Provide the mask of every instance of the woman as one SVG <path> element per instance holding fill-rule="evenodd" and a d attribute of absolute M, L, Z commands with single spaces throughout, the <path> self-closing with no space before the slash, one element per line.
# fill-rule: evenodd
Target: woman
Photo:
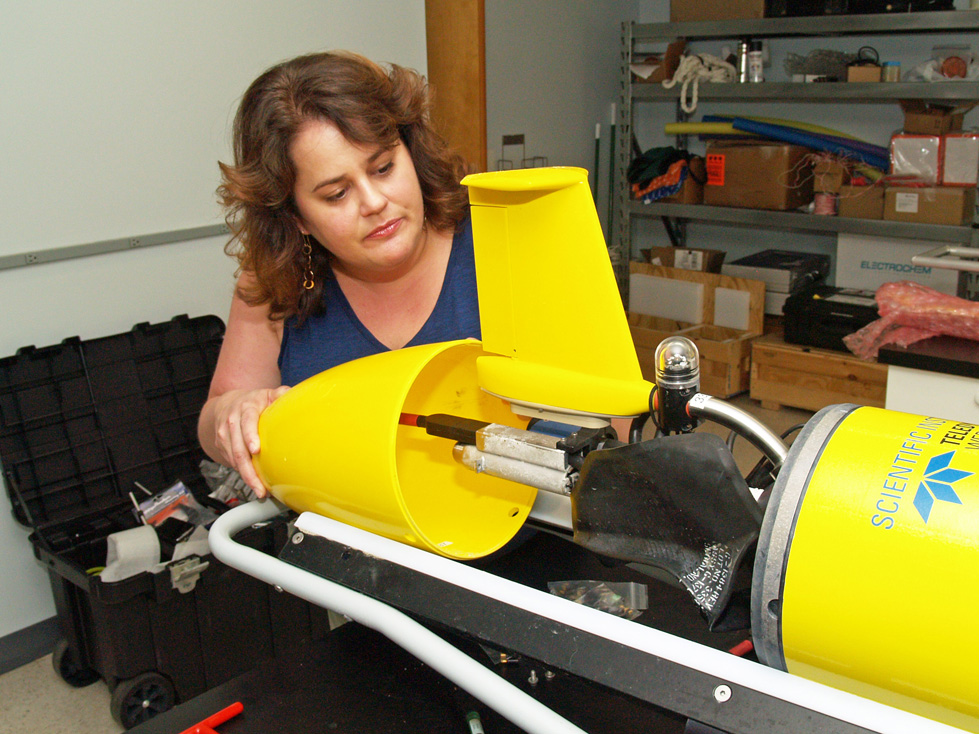
<path fill-rule="evenodd" d="M 246 91 L 234 122 L 234 165 L 220 164 L 224 182 L 218 190 L 234 235 L 226 250 L 239 259 L 239 276 L 222 349 L 198 429 L 201 445 L 211 458 L 235 469 L 260 498 L 266 494 L 250 459 L 260 449 L 257 429 L 259 414 L 291 385 L 342 362 L 386 350 L 480 335 L 467 193 L 459 183 L 467 171 L 464 163 L 430 127 L 428 87 L 417 73 L 394 65 L 387 70 L 360 56 L 345 52 L 313 54 L 287 61 L 264 72 Z"/>

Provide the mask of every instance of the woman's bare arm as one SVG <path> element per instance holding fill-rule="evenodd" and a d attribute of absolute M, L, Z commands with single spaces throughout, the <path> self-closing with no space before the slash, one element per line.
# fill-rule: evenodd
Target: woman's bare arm
<path fill-rule="evenodd" d="M 245 481 L 261 498 L 266 492 L 252 464 L 251 457 L 260 450 L 257 426 L 259 415 L 274 400 L 289 388 L 282 386 L 277 362 L 281 342 L 282 322 L 268 319 L 268 306 L 249 306 L 236 295 L 232 301 L 226 332 L 207 400 L 202 410 L 198 426 L 198 435 L 202 448 L 212 459 L 237 470 Z"/>

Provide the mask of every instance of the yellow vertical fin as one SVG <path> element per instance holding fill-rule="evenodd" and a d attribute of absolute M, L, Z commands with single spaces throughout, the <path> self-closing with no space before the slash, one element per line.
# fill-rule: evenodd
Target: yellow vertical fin
<path fill-rule="evenodd" d="M 481 358 L 479 375 L 483 388 L 514 401 L 606 415 L 629 415 L 644 411 L 650 385 L 644 383 L 624 310 L 584 169 L 559 167 L 504 171 L 472 175 L 464 179 L 471 200 L 482 333 L 484 350 L 508 359 Z"/>

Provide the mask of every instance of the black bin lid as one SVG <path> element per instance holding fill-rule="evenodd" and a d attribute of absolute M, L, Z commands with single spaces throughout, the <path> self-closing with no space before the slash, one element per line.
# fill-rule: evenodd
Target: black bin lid
<path fill-rule="evenodd" d="M 140 323 L 127 333 L 88 340 L 72 337 L 50 347 L 23 347 L 12 356 L 0 359 L 0 456 L 4 482 L 19 523 L 39 529 L 97 514 L 127 502 L 137 482 L 155 493 L 184 477 L 199 475 L 199 464 L 204 455 L 198 444 L 196 427 L 199 413 L 206 399 L 224 332 L 223 320 L 211 315 L 191 318 L 182 315 L 158 324 Z"/>

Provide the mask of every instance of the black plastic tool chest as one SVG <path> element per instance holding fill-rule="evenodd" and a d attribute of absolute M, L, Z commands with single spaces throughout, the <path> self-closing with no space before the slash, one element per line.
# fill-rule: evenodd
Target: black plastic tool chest
<path fill-rule="evenodd" d="M 127 728 L 246 671 L 258 663 L 325 634 L 329 628 L 326 612 L 224 565 L 211 556 L 192 557 L 109 584 L 96 575 L 106 559 L 107 535 L 137 526 L 130 495 L 138 484 L 156 493 L 181 480 L 199 500 L 219 511 L 225 508 L 211 500 L 199 467 L 204 455 L 198 444 L 196 427 L 225 330 L 220 318 L 178 316 L 165 323 L 137 325 L 128 333 L 88 340 L 72 338 L 45 348 L 26 347 L 0 361 L 0 457 L 4 480 L 17 521 L 34 528 L 30 538 L 36 557 L 47 567 L 63 637 L 54 653 L 54 666 L 64 680 L 79 687 L 101 678 L 112 688 L 112 714 Z M 238 541 L 275 554 L 289 533 L 285 516 L 264 526 L 251 528 L 239 536 Z"/>

